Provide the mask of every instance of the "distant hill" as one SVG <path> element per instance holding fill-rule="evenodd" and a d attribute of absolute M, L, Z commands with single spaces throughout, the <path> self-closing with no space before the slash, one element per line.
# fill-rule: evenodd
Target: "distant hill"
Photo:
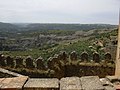
<path fill-rule="evenodd" d="M 39 31 L 44 30 L 86 30 L 99 29 L 97 30 L 104 29 L 110 29 L 118 27 L 116 26 L 118 25 L 103 24 L 45 24 L 35 23 L 31 24 L 27 23 L 11 23 L 13 24 L 9 23 L 4 23 L 0 22 L 0 31 L 27 31 L 31 30 L 33 31 L 36 30 L 34 31 L 38 30 L 37 31 L 41 30 Z"/>
<path fill-rule="evenodd" d="M 99 29 L 99 30 L 102 29 L 107 29 L 116 28 L 117 26 L 116 25 L 104 24 L 28 24 L 25 29 L 28 30 L 86 30 Z"/>
<path fill-rule="evenodd" d="M 13 24 L 8 23 L 4 23 L 0 22 L 0 31 L 4 31 L 8 32 L 11 31 L 15 31 L 19 30 L 18 26 L 17 26 Z"/>

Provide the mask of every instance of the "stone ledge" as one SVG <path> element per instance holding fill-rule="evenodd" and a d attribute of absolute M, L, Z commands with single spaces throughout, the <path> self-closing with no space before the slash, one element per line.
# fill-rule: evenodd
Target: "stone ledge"
<path fill-rule="evenodd" d="M 9 90 L 7 89 L 12 90 L 17 90 L 22 89 L 24 85 L 28 78 L 27 76 L 21 76 L 19 77 L 8 78 L 4 78 L 2 79 L 1 77 L 0 82 L 0 90 Z"/>
<path fill-rule="evenodd" d="M 26 83 L 24 86 L 25 89 L 32 88 L 30 89 L 35 88 L 39 88 L 37 89 L 44 88 L 59 88 L 59 80 L 56 78 L 30 78 Z"/>
<path fill-rule="evenodd" d="M 85 90 L 104 90 L 104 88 L 101 82 L 100 81 L 99 77 L 97 76 L 85 76 L 80 78 L 82 85 L 82 89 Z"/>
<path fill-rule="evenodd" d="M 25 76 L 14 72 L 12 72 L 11 71 L 1 68 L 0 68 L 0 72 L 3 74 L 8 74 L 9 76 L 14 77 Z"/>
<path fill-rule="evenodd" d="M 80 83 L 80 78 L 78 77 L 65 77 L 67 78 L 62 78 L 60 81 L 60 90 L 81 90 L 82 88 L 81 81 Z"/>
<path fill-rule="evenodd" d="M 20 76 L 20 77 L 4 78 L 0 78 L 0 90 L 34 90 L 32 89 L 37 90 L 119 90 L 120 88 L 120 84 L 115 84 L 111 83 L 109 79 L 105 78 L 101 78 L 101 79 L 97 76 L 92 76 L 76 77 L 65 77 L 60 80 L 59 80 L 56 78 L 29 78 L 25 76 Z"/>

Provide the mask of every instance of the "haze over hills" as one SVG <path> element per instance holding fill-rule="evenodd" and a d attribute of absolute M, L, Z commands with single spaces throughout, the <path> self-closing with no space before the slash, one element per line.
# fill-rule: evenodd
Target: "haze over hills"
<path fill-rule="evenodd" d="M 17 26 L 13 24 L 8 23 L 4 23 L 0 22 L 0 31 L 15 31 L 19 29 L 18 26 Z"/>
<path fill-rule="evenodd" d="M 103 29 L 107 29 L 116 28 L 117 26 L 118 25 L 103 24 L 60 24 L 54 23 L 56 24 L 52 23 L 43 23 L 45 24 L 41 23 L 4 23 L 0 22 L 0 31 L 22 31 L 37 30 L 37 31 L 41 30 L 39 31 L 44 30 L 85 30 L 100 29 L 98 30 Z"/>

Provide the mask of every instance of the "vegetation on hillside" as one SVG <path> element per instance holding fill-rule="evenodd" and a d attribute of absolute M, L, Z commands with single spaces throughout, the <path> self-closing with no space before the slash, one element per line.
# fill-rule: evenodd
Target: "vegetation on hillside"
<path fill-rule="evenodd" d="M 87 51 L 90 55 L 91 54 L 94 52 L 98 52 L 102 55 L 105 51 L 104 49 L 109 42 L 111 38 L 110 36 L 116 36 L 117 34 L 117 30 L 115 25 L 97 24 L 25 24 L 19 25 L 21 24 L 12 24 L 0 23 L 1 27 L 0 25 L 0 37 L 6 37 L 7 39 L 5 45 L 19 45 L 24 49 L 20 51 L 18 50 L 13 51 L 5 49 L 2 51 L 0 52 L 6 55 L 17 56 L 21 56 L 25 57 L 30 55 L 31 56 L 34 58 L 39 58 L 37 57 L 41 56 L 46 60 L 51 56 L 52 56 L 55 54 L 60 52 L 61 51 L 65 51 L 68 53 L 72 52 L 70 51 L 75 51 L 78 53 L 78 57 L 83 51 Z M 8 32 L 6 28 L 7 28 L 6 26 L 9 26 L 9 29 L 15 27 L 13 31 L 9 30 Z M 0 43 L 1 47 L 5 44 Z M 102 46 L 97 44 L 102 44 Z M 2 27 L 5 27 L 5 28 L 1 29 L 3 28 Z M 6 31 L 3 31 L 5 29 Z M 88 57 L 91 58 L 91 56 Z M 13 32 L 14 31 L 16 32 Z M 78 33 L 79 32 L 81 33 Z M 8 49 L 8 46 L 7 47 Z"/>

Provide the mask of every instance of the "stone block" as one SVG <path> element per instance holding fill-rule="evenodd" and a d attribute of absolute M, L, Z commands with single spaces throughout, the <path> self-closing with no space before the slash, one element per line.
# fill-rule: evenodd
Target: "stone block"
<path fill-rule="evenodd" d="M 22 76 L 20 77 L 6 78 L 5 79 L 1 81 L 0 85 L 0 87 L 1 85 L 0 90 L 22 90 L 23 86 L 24 85 L 28 78 L 27 76 Z"/>
<path fill-rule="evenodd" d="M 14 59 L 12 57 L 8 56 L 7 55 L 6 60 L 7 66 L 14 67 L 15 66 Z"/>
<path fill-rule="evenodd" d="M 100 81 L 98 76 L 85 76 L 80 78 L 82 85 L 82 89 L 85 90 L 104 90 L 104 88 L 101 82 L 102 81 Z"/>
<path fill-rule="evenodd" d="M 70 58 L 72 60 L 77 60 L 77 54 L 74 50 L 72 53 L 71 51 Z"/>
<path fill-rule="evenodd" d="M 113 84 L 106 78 L 101 78 L 100 81 L 101 81 L 103 86 L 104 86 L 105 90 L 116 90 Z"/>
<path fill-rule="evenodd" d="M 26 67 L 30 69 L 35 67 L 33 63 L 33 58 L 30 56 L 29 55 L 26 59 L 25 64 L 26 62 Z"/>
<path fill-rule="evenodd" d="M 41 56 L 36 60 L 36 65 L 37 69 L 45 69 L 44 60 Z"/>
<path fill-rule="evenodd" d="M 60 90 L 82 90 L 82 89 L 81 83 L 79 77 L 65 77 L 67 78 L 62 78 L 60 81 Z"/>
<path fill-rule="evenodd" d="M 100 57 L 98 53 L 96 52 L 94 53 L 93 54 L 93 60 L 94 62 L 99 63 L 100 61 Z"/>
<path fill-rule="evenodd" d="M 17 57 L 15 60 L 16 64 L 16 67 L 20 67 L 19 68 L 24 66 L 23 63 L 23 59 L 21 57 Z"/>
<path fill-rule="evenodd" d="M 110 53 L 106 53 L 104 58 L 106 59 L 104 60 L 110 61 L 112 56 L 111 55 Z"/>
<path fill-rule="evenodd" d="M 6 62 L 5 57 L 4 55 L 0 54 L 0 66 L 6 66 Z"/>
<path fill-rule="evenodd" d="M 84 61 L 88 61 L 88 53 L 87 52 L 83 52 L 81 55 L 81 60 Z"/>
<path fill-rule="evenodd" d="M 59 80 L 55 78 L 50 78 L 52 79 L 48 78 L 44 78 L 46 79 L 40 78 L 32 78 L 28 80 L 24 86 L 24 90 L 59 90 Z"/>
<path fill-rule="evenodd" d="M 66 64 L 68 56 L 66 52 L 64 51 L 62 52 L 60 52 L 59 56 L 60 60 L 63 60 Z"/>
<path fill-rule="evenodd" d="M 119 81 L 120 81 L 120 77 L 114 76 L 106 76 L 106 77 L 110 82 Z"/>

